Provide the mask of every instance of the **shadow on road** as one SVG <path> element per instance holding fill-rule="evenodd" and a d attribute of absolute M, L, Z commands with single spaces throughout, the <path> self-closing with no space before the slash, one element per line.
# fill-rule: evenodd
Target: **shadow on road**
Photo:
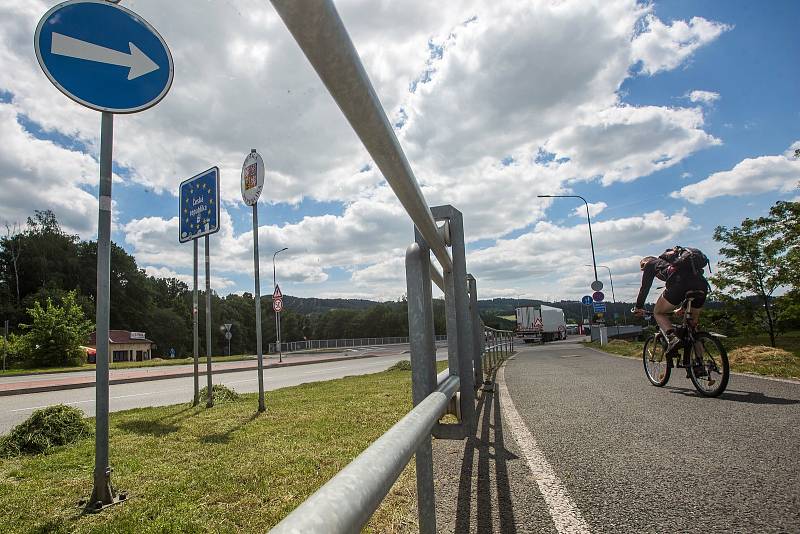
<path fill-rule="evenodd" d="M 718 399 L 752 404 L 771 405 L 791 405 L 800 403 L 799 399 L 790 399 L 779 397 L 771 397 L 762 393 L 727 389 Z M 668 389 L 675 393 L 693 397 L 703 397 L 694 389 L 684 388 L 672 386 L 666 386 L 665 389 Z"/>
<path fill-rule="evenodd" d="M 516 532 L 512 494 L 508 476 L 507 461 L 518 457 L 505 448 L 499 398 L 494 392 L 481 390 L 476 408 L 476 416 L 479 435 L 466 441 L 459 484 L 455 532 L 493 532 L 492 522 L 494 510 L 498 510 L 499 524 L 496 530 L 512 534 Z M 476 524 L 471 526 L 472 512 L 471 508 L 474 495 L 476 509 L 475 512 Z M 491 484 L 495 480 L 497 502 L 493 504 Z M 477 451 L 477 476 L 473 477 L 476 453 Z"/>

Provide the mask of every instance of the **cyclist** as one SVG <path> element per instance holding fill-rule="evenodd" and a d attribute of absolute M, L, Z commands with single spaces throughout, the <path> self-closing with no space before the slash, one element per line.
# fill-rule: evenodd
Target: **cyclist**
<path fill-rule="evenodd" d="M 651 256 L 644 257 L 640 262 L 640 268 L 642 272 L 642 279 L 634 313 L 641 317 L 645 312 L 643 307 L 655 277 L 665 282 L 665 289 L 657 299 L 653 313 L 655 319 L 668 341 L 666 353 L 670 352 L 680 343 L 680 339 L 676 334 L 669 316 L 672 311 L 682 303 L 687 292 L 696 290 L 704 292 L 692 301 L 692 308 L 697 310 L 692 320 L 696 321 L 699 315 L 699 310 L 705 302 L 705 294 L 709 291 L 710 287 L 703 274 L 703 269 L 708 263 L 708 258 L 698 249 L 675 246 L 657 257 Z"/>

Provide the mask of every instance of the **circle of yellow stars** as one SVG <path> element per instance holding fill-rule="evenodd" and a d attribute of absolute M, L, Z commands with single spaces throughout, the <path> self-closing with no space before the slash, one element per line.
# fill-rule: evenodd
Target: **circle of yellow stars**
<path fill-rule="evenodd" d="M 211 194 L 213 190 L 208 183 L 204 182 L 202 183 L 192 183 L 187 187 L 183 191 L 188 194 L 184 198 L 184 206 L 183 211 L 184 221 L 188 227 L 191 227 L 192 233 L 196 232 L 198 228 L 202 227 L 203 223 L 210 225 L 210 216 L 202 219 L 199 225 L 196 221 L 192 222 L 189 213 L 189 205 L 191 197 L 197 192 L 208 194 L 209 196 L 208 204 L 213 207 L 214 199 Z"/>

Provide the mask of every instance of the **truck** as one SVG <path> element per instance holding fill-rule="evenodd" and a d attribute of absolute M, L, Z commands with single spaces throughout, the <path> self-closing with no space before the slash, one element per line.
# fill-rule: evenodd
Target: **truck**
<path fill-rule="evenodd" d="M 565 316 L 562 309 L 544 305 L 539 306 L 526 306 L 516 308 L 516 333 L 525 343 L 540 342 L 545 342 L 564 339 L 567 337 Z"/>

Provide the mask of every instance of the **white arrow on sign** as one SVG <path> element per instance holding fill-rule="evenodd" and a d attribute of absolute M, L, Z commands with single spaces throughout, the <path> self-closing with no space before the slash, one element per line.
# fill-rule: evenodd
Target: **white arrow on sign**
<path fill-rule="evenodd" d="M 131 80 L 159 69 L 160 67 L 131 42 L 129 42 L 130 53 L 121 52 L 54 32 L 52 38 L 51 53 L 74 58 L 126 67 L 130 68 L 127 79 Z"/>

